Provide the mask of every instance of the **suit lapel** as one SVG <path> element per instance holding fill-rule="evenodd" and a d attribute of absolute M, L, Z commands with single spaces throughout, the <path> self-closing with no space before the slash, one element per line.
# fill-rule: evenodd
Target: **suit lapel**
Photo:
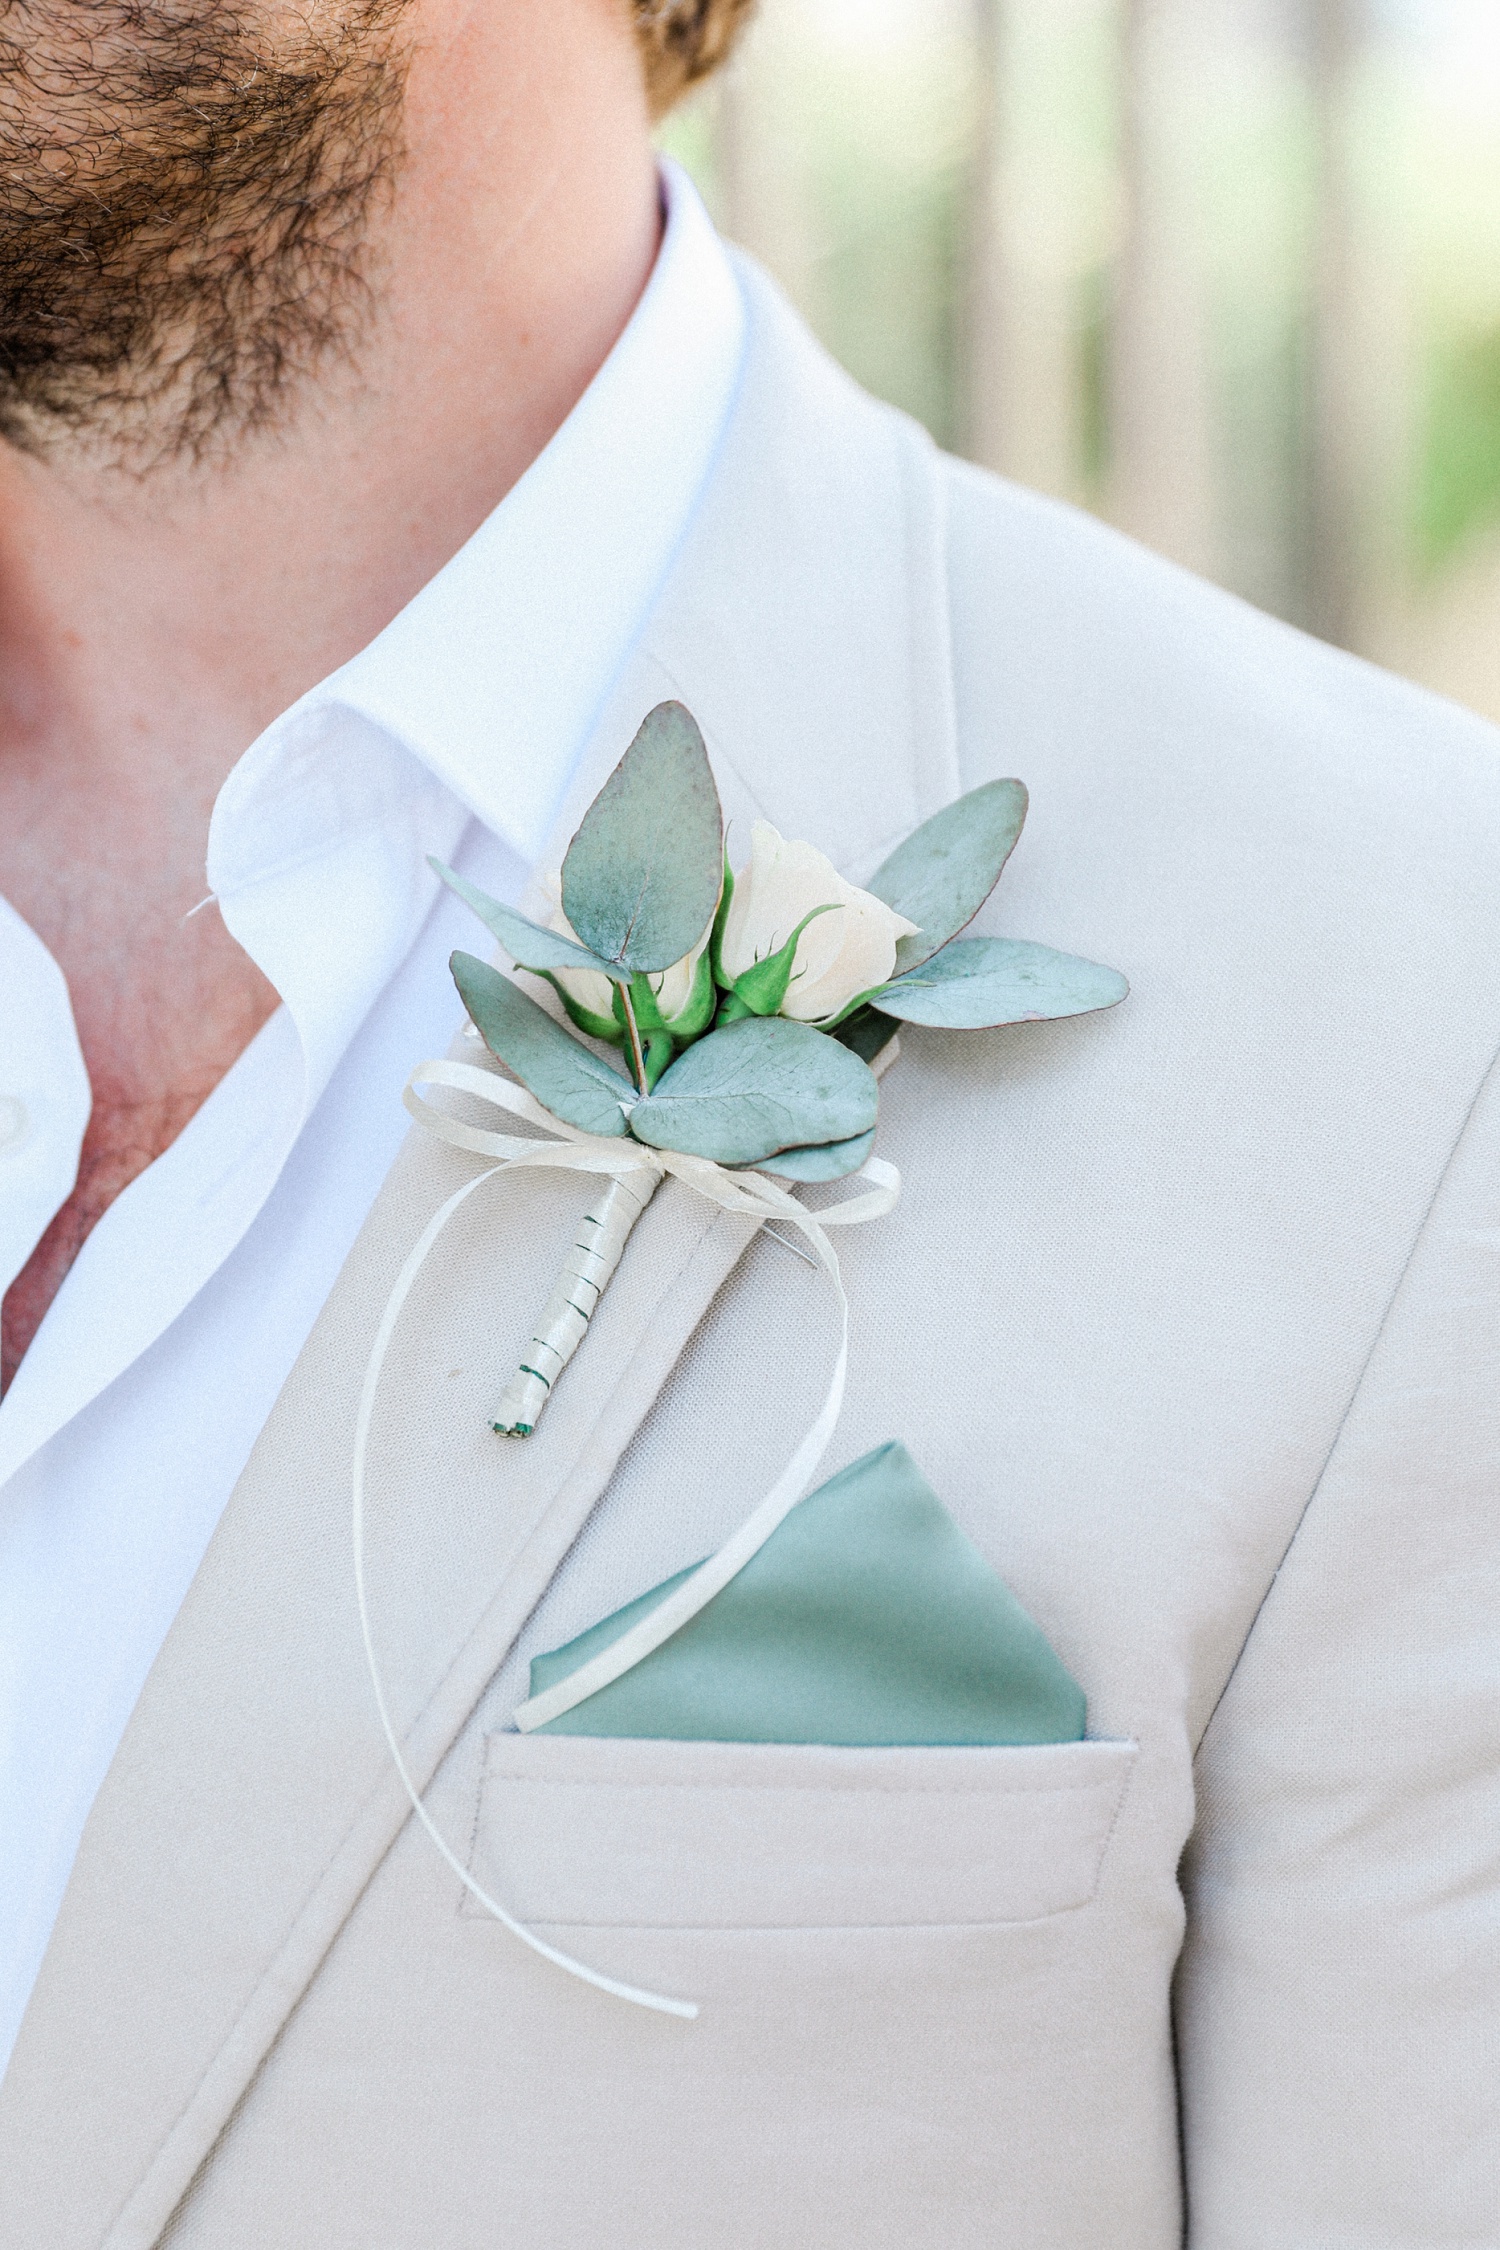
<path fill-rule="evenodd" d="M 896 840 L 959 792 L 949 631 L 942 479 L 932 443 L 916 425 L 869 400 L 816 348 L 754 268 L 744 273 L 751 314 L 751 353 L 729 443 L 688 543 L 646 634 L 638 669 L 695 710 L 715 759 L 728 817 L 758 812 L 787 833 L 816 841 L 856 881 L 871 872 Z M 633 680 L 610 739 L 623 743 L 620 726 L 642 694 Z"/>
<path fill-rule="evenodd" d="M 741 825 L 758 816 L 821 845 L 852 881 L 870 874 L 894 843 L 961 790 L 954 720 L 943 481 L 933 443 L 919 426 L 870 400 L 827 358 L 752 264 L 739 261 L 750 314 L 746 371 L 720 460 L 639 647 L 616 684 L 565 800 L 557 837 L 563 845 L 648 708 L 668 696 L 685 700 L 704 729 L 732 834 L 743 852 Z"/>
<path fill-rule="evenodd" d="M 0 2100 L 0 2235 L 63 2249 L 149 2250 L 408 1814 L 375 1721 L 351 1594 L 348 1469 L 357 1397 L 375 1324 L 412 1240 L 475 1162 L 415 1135 L 400 1157 L 253 1454 L 100 1792 Z M 745 383 L 713 481 L 641 648 L 618 684 L 559 822 L 560 843 L 652 701 L 680 694 L 702 719 L 732 820 L 761 814 L 825 845 L 851 874 L 867 873 L 896 837 L 956 791 L 937 480 L 921 433 L 864 400 L 815 350 L 763 281 L 747 272 L 753 327 Z M 414 1777 L 424 1785 L 455 1740 L 748 1237 L 748 1230 L 672 1182 L 655 1199 L 550 1413 L 526 1446 L 498 1446 L 484 1419 L 511 1344 L 548 1290 L 578 1205 L 567 1176 L 528 1175 L 482 1187 L 430 1259 L 393 1350 L 375 1436 L 369 1567 L 390 1697 Z"/>

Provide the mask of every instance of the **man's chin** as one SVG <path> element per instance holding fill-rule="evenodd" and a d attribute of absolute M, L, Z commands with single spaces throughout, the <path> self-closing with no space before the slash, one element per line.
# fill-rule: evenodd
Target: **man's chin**
<path fill-rule="evenodd" d="M 293 22 L 280 5 L 229 9 L 219 0 L 171 0 L 144 10 L 130 0 L 26 0 L 0 17 L 0 437 L 37 456 L 83 453 L 144 467 L 170 457 L 206 458 L 244 432 L 276 422 L 306 371 L 353 346 L 368 310 L 371 227 L 399 167 L 406 46 L 397 34 L 408 0 L 344 0 Z"/>

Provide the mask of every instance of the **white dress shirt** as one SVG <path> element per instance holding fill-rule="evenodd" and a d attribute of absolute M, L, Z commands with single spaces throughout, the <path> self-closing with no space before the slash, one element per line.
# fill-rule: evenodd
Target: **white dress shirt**
<path fill-rule="evenodd" d="M 174 1144 L 113 1203 L 82 1249 L 0 1408 L 0 2071 L 8 2059 L 92 1803 L 150 1668 L 251 1449 L 405 1134 L 401 1089 L 414 1064 L 445 1049 L 462 1015 L 446 966 L 451 947 L 481 941 L 482 929 L 426 869 L 432 852 L 514 901 L 538 860 L 578 755 L 641 631 L 712 466 L 741 368 L 745 318 L 738 283 L 689 182 L 665 167 L 666 237 L 645 293 L 604 367 L 544 452 L 472 538 L 366 650 L 295 704 L 252 745 L 227 779 L 212 814 L 206 879 L 229 929 L 274 985 L 283 1003 Z M 91 1099 L 63 975 L 32 931 L 0 899 L 0 1288 L 10 1284 L 72 1186 Z"/>

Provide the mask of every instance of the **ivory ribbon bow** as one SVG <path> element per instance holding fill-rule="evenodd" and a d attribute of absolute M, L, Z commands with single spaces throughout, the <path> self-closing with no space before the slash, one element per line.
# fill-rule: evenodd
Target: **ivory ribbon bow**
<path fill-rule="evenodd" d="M 402 1098 L 419 1126 L 449 1144 L 497 1161 L 448 1197 L 425 1227 L 395 1282 L 381 1318 L 365 1371 L 356 1429 L 352 1476 L 354 1572 L 364 1647 L 385 1739 L 414 1811 L 439 1852 L 470 1893 L 517 1938 L 562 1969 L 612 1996 L 679 2017 L 696 2017 L 697 2004 L 645 1991 L 605 1976 L 547 1944 L 514 1918 L 476 1882 L 432 1821 L 406 1766 L 389 1711 L 369 1621 L 364 1562 L 365 1485 L 369 1438 L 380 1377 L 401 1312 L 427 1258 L 452 1217 L 475 1191 L 500 1174 L 524 1168 L 556 1168 L 621 1177 L 643 1170 L 672 1175 L 723 1210 L 760 1221 L 775 1217 L 796 1226 L 833 1285 L 840 1312 L 840 1345 L 823 1406 L 779 1477 L 740 1529 L 651 1613 L 565 1680 L 521 1705 L 513 1716 L 522 1732 L 544 1725 L 632 1668 L 702 1609 L 753 1557 L 807 1490 L 826 1450 L 841 1410 L 847 1368 L 848 1304 L 828 1228 L 865 1223 L 891 1211 L 900 1193 L 897 1168 L 872 1156 L 853 1178 L 869 1182 L 869 1191 L 813 1215 L 776 1181 L 752 1171 L 730 1171 L 708 1159 L 649 1147 L 631 1138 L 602 1138 L 574 1128 L 550 1113 L 518 1084 L 470 1064 L 429 1060 L 414 1072 Z M 469 1125 L 421 1098 L 420 1087 L 444 1086 L 558 1137 L 542 1140 Z"/>

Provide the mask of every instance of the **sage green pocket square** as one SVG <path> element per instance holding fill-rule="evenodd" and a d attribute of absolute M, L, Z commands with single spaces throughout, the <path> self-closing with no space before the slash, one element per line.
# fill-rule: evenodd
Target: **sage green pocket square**
<path fill-rule="evenodd" d="M 892 1441 L 855 1462 L 804 1498 L 739 1573 L 678 1631 L 627 1672 L 536 1731 L 594 1736 L 862 1746 L 1021 1745 L 1081 1740 L 1085 1723 L 1085 1696 L 1027 1613 L 942 1507 L 902 1445 Z M 531 1666 L 531 1695 L 555 1685 L 610 1645 L 691 1574 L 683 1570 Z"/>

